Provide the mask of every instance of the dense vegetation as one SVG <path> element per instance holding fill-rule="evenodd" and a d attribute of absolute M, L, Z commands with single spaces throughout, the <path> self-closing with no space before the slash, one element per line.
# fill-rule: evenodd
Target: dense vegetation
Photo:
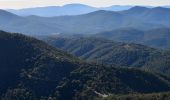
<path fill-rule="evenodd" d="M 56 47 L 60 48 L 85 60 L 90 61 L 96 61 L 96 62 L 105 64 L 122 66 L 139 68 L 143 68 L 147 70 L 157 71 L 169 74 L 170 72 L 170 51 L 156 49 L 141 45 L 130 43 L 126 43 L 114 42 L 107 40 L 99 38 L 71 38 L 73 39 L 67 38 L 62 38 L 58 37 L 54 38 L 55 37 L 51 37 L 44 39 L 44 40 Z"/>
<path fill-rule="evenodd" d="M 102 98 L 110 94 L 119 94 L 140 93 L 161 92 L 170 91 L 170 78 L 164 75 L 160 74 L 156 74 L 136 69 L 115 68 L 117 66 L 104 66 L 92 63 L 92 64 L 85 63 L 77 58 L 70 55 L 60 50 L 54 48 L 41 41 L 37 40 L 33 38 L 24 36 L 19 34 L 11 33 L 7 33 L 0 30 L 0 47 L 1 45 L 0 54 L 0 98 L 3 100 L 41 100 L 39 99 L 46 100 L 53 100 L 57 99 L 61 100 L 70 99 L 85 99 L 98 98 L 102 96 Z"/>
<path fill-rule="evenodd" d="M 72 72 L 69 78 L 64 80 L 60 84 L 57 88 L 57 90 L 56 94 L 60 97 L 62 97 L 60 99 L 66 100 L 73 97 L 77 100 L 92 100 L 97 97 L 106 97 L 110 95 L 111 94 L 122 94 L 141 93 L 148 93 L 164 91 L 168 90 L 169 87 L 166 86 L 166 84 L 169 84 L 169 78 L 165 76 L 166 77 L 162 77 L 160 74 L 156 75 L 146 72 L 135 69 L 116 68 L 112 67 L 96 66 L 91 66 L 87 65 L 89 66 L 84 66 Z"/>
<path fill-rule="evenodd" d="M 162 28 L 154 29 L 146 31 L 138 30 L 139 29 L 127 28 L 120 28 L 122 29 L 112 30 L 114 31 L 103 32 L 93 35 L 93 37 L 98 37 L 107 39 L 116 41 L 132 43 L 138 43 L 154 47 L 164 49 L 170 49 L 170 28 Z"/>
<path fill-rule="evenodd" d="M 168 92 L 166 93 L 159 93 L 145 94 L 137 94 L 123 95 L 124 96 L 118 95 L 120 96 L 113 95 L 106 98 L 102 99 L 101 100 L 169 100 L 170 98 L 170 93 Z M 96 98 L 99 100 L 100 100 L 100 99 L 101 98 Z"/>
<path fill-rule="evenodd" d="M 143 45 L 133 44 L 137 43 L 165 49 L 170 49 L 170 28 L 170 9 L 159 7 L 154 8 L 136 7 L 131 8 L 131 9 L 123 11 L 107 11 L 101 10 L 82 15 L 69 16 L 47 17 L 32 16 L 22 17 L 0 9 L 0 29 L 2 29 L 8 32 L 1 31 L 0 32 L 0 99 L 3 100 L 80 100 L 135 100 L 141 99 L 142 100 L 170 100 L 170 51 L 152 48 Z M 35 36 L 37 37 L 44 36 L 46 37 L 42 39 L 48 43 L 30 37 L 15 33 L 7 33 L 10 32 L 20 32 L 29 35 Z M 53 37 L 56 36 L 63 36 L 67 33 L 67 37 Z M 49 46 L 47 43 L 51 44 L 53 46 Z M 85 38 L 81 36 L 85 34 Z M 113 42 L 112 40 L 117 41 L 119 42 Z M 74 34 L 81 34 L 79 35 L 72 35 Z M 46 36 L 50 36 L 47 39 Z M 129 42 L 127 43 L 121 43 L 123 42 Z M 70 7 L 71 5 L 66 6 Z"/>
<path fill-rule="evenodd" d="M 30 88 L 36 91 L 36 95 L 40 95 L 44 94 L 49 93 L 62 78 L 68 76 L 70 72 L 77 68 L 80 65 L 77 65 L 79 60 L 68 54 L 64 52 L 53 48 L 44 43 L 33 38 L 24 36 L 19 34 L 11 34 L 1 31 L 0 34 L 0 47 L 1 45 L 0 54 L 0 94 L 4 93 L 6 90 L 15 87 L 20 86 Z"/>

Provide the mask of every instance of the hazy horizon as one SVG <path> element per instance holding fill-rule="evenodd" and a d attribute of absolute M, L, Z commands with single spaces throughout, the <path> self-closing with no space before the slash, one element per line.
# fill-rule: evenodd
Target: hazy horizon
<path fill-rule="evenodd" d="M 94 7 L 106 7 L 114 5 L 123 5 L 140 6 L 166 6 L 170 5 L 170 1 L 168 0 L 145 0 L 141 1 L 137 0 L 123 0 L 119 1 L 115 0 L 107 0 L 103 1 L 95 0 L 61 0 L 63 1 L 59 0 L 0 0 L 0 9 L 14 9 L 31 8 L 37 7 L 54 6 L 61 6 L 69 4 L 82 4 Z"/>

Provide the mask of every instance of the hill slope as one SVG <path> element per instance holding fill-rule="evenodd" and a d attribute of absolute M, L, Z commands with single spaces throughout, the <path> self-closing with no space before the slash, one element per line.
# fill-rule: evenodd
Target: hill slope
<path fill-rule="evenodd" d="M 12 100 L 10 99 L 23 100 L 56 99 L 62 100 L 67 98 L 68 99 L 82 98 L 97 97 L 99 93 L 106 93 L 127 94 L 136 92 L 140 93 L 157 92 L 169 91 L 170 87 L 169 78 L 163 75 L 159 74 L 154 74 L 134 69 L 121 69 L 112 67 L 108 67 L 94 64 L 90 64 L 83 62 L 76 58 L 60 50 L 54 48 L 41 41 L 37 40 L 33 38 L 24 36 L 19 34 L 11 33 L 7 33 L 0 30 L 0 46 L 3 46 L 0 50 L 0 96 L 2 100 Z M 96 90 L 97 91 L 87 92 L 92 90 Z"/>
<path fill-rule="evenodd" d="M 170 98 L 170 93 L 168 92 L 164 93 L 158 93 L 144 94 L 138 94 L 124 95 L 120 95 L 116 96 L 118 95 L 113 95 L 103 99 L 104 98 L 99 99 L 101 98 L 96 98 L 99 100 L 124 100 L 128 99 L 133 100 L 154 100 L 152 99 L 161 100 L 169 100 Z"/>
<path fill-rule="evenodd" d="M 83 100 L 87 99 L 94 100 L 94 98 L 99 97 L 103 97 L 103 98 L 107 97 L 112 94 L 122 94 L 122 95 L 134 93 L 141 93 L 158 92 L 163 89 L 164 91 L 168 90 L 168 88 L 163 86 L 165 85 L 164 83 L 160 82 L 161 78 L 160 76 L 159 75 L 155 77 L 155 75 L 150 73 L 141 71 L 134 69 L 121 69 L 110 67 L 101 67 L 94 66 L 88 67 L 84 66 L 84 67 L 78 69 L 72 72 L 69 78 L 62 81 L 60 84 L 56 89 L 56 93 L 54 94 L 59 96 L 59 99 L 64 100 L 69 99 L 72 97 L 76 100 Z M 158 80 L 156 77 L 160 77 Z M 170 81 L 169 79 L 165 81 Z"/>
<path fill-rule="evenodd" d="M 96 61 L 100 63 L 112 65 L 114 64 L 116 65 L 130 67 L 144 68 L 145 69 L 154 71 L 158 71 L 169 74 L 170 70 L 170 52 L 152 48 L 146 46 L 129 43 L 130 44 L 124 43 L 114 42 L 107 40 L 99 38 L 72 38 L 74 39 L 66 38 L 52 38 L 54 37 L 46 39 L 47 43 L 51 44 L 56 47 L 60 48 L 85 60 L 90 61 Z"/>
<path fill-rule="evenodd" d="M 24 36 L 19 34 L 11 34 L 1 31 L 0 32 L 0 47 L 1 45 L 0 54 L 0 93 L 2 96 L 2 93 L 6 91 L 8 88 L 12 88 L 17 86 L 21 84 L 32 89 L 36 91 L 37 95 L 48 94 L 62 78 L 67 76 L 72 71 L 78 67 L 77 62 L 76 64 L 77 59 L 66 53 L 55 49 L 40 41 L 33 38 Z M 44 86 L 48 84 L 49 85 L 48 87 Z M 35 85 L 38 84 L 38 86 Z"/>
<path fill-rule="evenodd" d="M 166 49 L 170 49 L 170 29 L 168 28 L 162 28 L 154 29 L 146 31 L 138 30 L 139 29 L 127 28 L 121 28 L 123 29 L 112 30 L 114 31 L 103 32 L 93 35 L 93 37 L 98 37 L 107 39 L 116 41 L 123 42 L 138 43 L 150 46 L 158 48 Z"/>

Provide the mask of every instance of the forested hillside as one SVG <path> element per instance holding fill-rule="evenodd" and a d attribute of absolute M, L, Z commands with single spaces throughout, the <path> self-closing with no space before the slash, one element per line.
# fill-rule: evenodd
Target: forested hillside
<path fill-rule="evenodd" d="M 121 94 L 123 95 L 137 93 L 149 93 L 158 92 L 162 90 L 163 89 L 164 91 L 168 90 L 168 87 L 163 87 L 168 83 L 163 83 L 159 81 L 162 80 L 169 83 L 169 78 L 158 74 L 157 75 L 142 71 L 135 69 L 116 68 L 112 67 L 96 66 L 92 66 L 86 67 L 88 66 L 84 66 L 72 72 L 69 78 L 62 81 L 58 87 L 55 89 L 57 90 L 55 94 L 59 95 L 59 99 L 65 100 L 73 97 L 76 100 L 92 100 L 99 97 L 107 97 L 110 95 L 115 94 L 119 95 Z M 160 78 L 157 80 L 156 76 Z"/>
<path fill-rule="evenodd" d="M 130 43 L 127 43 L 115 42 L 100 38 L 71 38 L 73 39 L 67 38 L 54 37 L 50 37 L 43 40 L 47 41 L 46 42 L 54 46 L 55 47 L 60 48 L 70 53 L 87 61 L 93 61 L 97 62 L 101 64 L 105 64 L 122 66 L 129 67 L 142 68 L 148 70 L 156 71 L 165 73 L 169 74 L 170 72 L 170 51 L 169 51 L 158 49 L 153 48 L 142 45 Z"/>
<path fill-rule="evenodd" d="M 143 31 L 139 29 L 127 28 L 123 28 L 119 29 L 111 31 L 104 32 L 98 33 L 94 35 L 91 36 L 94 37 L 103 38 L 105 39 L 117 41 L 122 42 L 133 43 L 137 43 L 146 45 L 151 46 L 157 48 L 166 49 L 170 49 L 170 28 L 162 28 L 152 29 L 147 31 Z"/>
<path fill-rule="evenodd" d="M 170 91 L 170 78 L 164 75 L 160 74 L 155 74 L 150 72 L 144 71 L 137 69 L 117 68 L 116 66 L 105 66 L 93 63 L 87 63 L 82 61 L 77 58 L 58 49 L 52 47 L 41 41 L 35 39 L 31 37 L 24 36 L 20 34 L 3 32 L 4 31 L 0 31 L 0 46 L 2 47 L 0 50 L 0 96 L 1 100 L 32 100 L 49 99 L 58 100 L 72 99 L 74 100 L 83 98 L 84 99 L 97 98 L 103 96 L 105 93 L 107 97 L 109 93 L 110 94 L 122 94 L 122 95 L 134 93 L 138 93 L 163 92 Z"/>
<path fill-rule="evenodd" d="M 79 60 L 71 55 L 47 45 L 41 41 L 37 40 L 33 38 L 24 36 L 19 34 L 12 33 L 8 33 L 1 31 L 0 32 L 0 47 L 1 45 L 0 54 L 0 95 L 1 95 L 6 92 L 7 92 L 7 89 L 12 89 L 17 87 L 21 87 L 29 90 L 34 91 L 36 96 L 44 95 L 45 96 L 54 90 L 55 87 L 58 82 L 64 77 L 69 76 L 70 72 L 77 68 L 78 68 L 79 64 L 78 65 Z M 25 91 L 27 90 L 22 90 Z"/>

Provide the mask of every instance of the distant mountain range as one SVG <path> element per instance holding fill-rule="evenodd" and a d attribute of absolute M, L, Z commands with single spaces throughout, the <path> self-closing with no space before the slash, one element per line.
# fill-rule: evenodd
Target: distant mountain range
<path fill-rule="evenodd" d="M 69 5 L 59 6 L 52 6 L 44 7 L 28 8 L 16 10 L 14 9 L 10 9 L 6 10 L 17 15 L 22 16 L 28 16 L 32 15 L 46 17 L 62 16 L 65 15 L 77 15 L 84 14 L 99 10 L 103 10 L 116 11 L 126 10 L 134 6 L 118 6 L 118 5 L 107 7 L 100 8 L 92 7 L 87 5 L 79 4 L 67 4 Z"/>
<path fill-rule="evenodd" d="M 0 100 L 139 100 L 169 100 L 170 96 L 170 9 L 163 7 L 143 7 L 137 6 L 133 7 L 129 6 L 114 6 L 103 8 L 96 8 L 85 5 L 75 4 L 71 4 L 60 7 L 49 7 L 31 8 L 19 10 L 9 10 L 10 12 L 4 10 L 0 10 Z"/>
<path fill-rule="evenodd" d="M 170 30 L 169 31 L 170 25 L 170 9 L 168 8 L 157 7 L 155 8 L 150 8 L 135 6 L 137 7 L 130 8 L 129 10 L 119 11 L 109 11 L 101 10 L 93 12 L 87 14 L 70 16 L 47 17 L 31 16 L 25 17 L 16 15 L 12 13 L 2 10 L 0 10 L 0 29 L 10 32 L 16 32 L 38 37 L 41 36 L 46 36 L 64 34 L 70 35 L 74 34 L 87 35 L 93 35 L 93 37 L 98 37 L 116 41 L 123 42 L 137 43 L 164 49 L 170 49 L 170 34 L 169 36 Z"/>
<path fill-rule="evenodd" d="M 148 30 L 156 28 L 163 28 L 170 27 L 170 9 L 166 8 L 159 7 L 153 8 L 148 8 L 136 6 L 128 10 L 120 11 L 114 12 L 116 11 L 109 11 L 101 10 L 93 12 L 87 14 L 71 16 L 48 17 L 41 17 L 35 16 L 23 17 L 1 10 L 0 13 L 0 21 L 1 21 L 0 25 L 0 29 L 7 31 L 13 32 L 17 32 L 26 34 L 31 35 L 42 35 L 59 34 L 63 33 L 72 34 L 93 34 L 106 31 L 110 31 L 121 28 L 133 28 L 141 30 Z"/>
<path fill-rule="evenodd" d="M 0 50 L 0 99 L 3 100 L 42 100 L 46 100 L 50 99 L 55 100 L 82 100 L 85 98 L 89 100 L 92 98 L 99 98 L 104 99 L 103 96 L 107 97 L 113 94 L 123 95 L 132 94 L 136 93 L 144 95 L 144 93 L 151 93 L 166 92 L 170 90 L 170 78 L 165 75 L 158 73 L 157 74 L 137 69 L 129 68 L 117 68 L 115 64 L 115 66 L 106 66 L 100 65 L 93 63 L 87 63 L 65 52 L 58 49 L 54 48 L 39 40 L 19 34 L 13 33 L 8 33 L 0 30 L 0 46 L 2 47 Z M 158 98 L 161 95 L 157 94 Z"/>
<path fill-rule="evenodd" d="M 135 6 L 125 5 L 127 6 L 123 5 L 125 6 L 119 5 L 115 5 L 107 7 L 92 7 L 87 5 L 81 4 L 66 4 L 68 5 L 60 6 L 53 6 L 41 7 L 31 8 L 17 9 L 19 10 L 15 9 L 8 9 L 6 10 L 17 15 L 22 16 L 28 16 L 32 15 L 44 17 L 52 17 L 56 16 L 71 15 L 77 15 L 84 14 L 99 10 L 117 11 L 121 11 L 130 9 L 131 8 Z M 149 6 L 142 6 L 145 7 L 149 8 L 153 8 L 155 7 Z M 161 7 L 170 8 L 169 6 L 163 6 Z"/>
<path fill-rule="evenodd" d="M 17 10 L 12 9 L 6 10 L 10 12 L 11 12 L 20 16 L 28 16 L 33 15 L 45 17 L 63 16 L 64 15 L 76 15 L 83 14 L 95 11 L 97 10 L 96 8 L 85 5 L 75 4 L 69 4 L 71 5 L 59 6 L 53 6 L 45 7 L 29 8 Z"/>

